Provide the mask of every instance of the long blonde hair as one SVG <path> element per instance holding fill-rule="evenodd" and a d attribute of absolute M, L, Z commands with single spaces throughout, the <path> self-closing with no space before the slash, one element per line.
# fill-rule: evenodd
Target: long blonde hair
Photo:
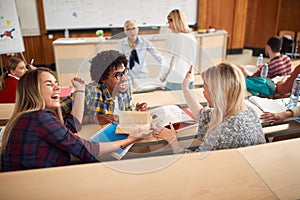
<path fill-rule="evenodd" d="M 24 61 L 19 58 L 15 57 L 12 57 L 7 60 L 6 68 L 5 66 L 6 70 L 6 72 L 1 75 L 0 78 L 0 91 L 4 89 L 6 85 L 6 81 L 8 77 L 8 74 L 12 73 L 11 72 L 11 70 L 15 70 L 17 66 L 20 62 L 22 62 Z"/>
<path fill-rule="evenodd" d="M 185 15 L 184 14 L 180 9 L 174 9 L 169 13 L 167 18 L 172 20 L 172 21 L 174 28 L 175 32 L 178 32 L 187 33 L 191 32 L 190 28 L 188 26 Z"/>
<path fill-rule="evenodd" d="M 246 88 L 245 79 L 240 69 L 232 64 L 222 63 L 216 66 L 212 66 L 202 73 L 203 80 L 208 87 L 209 92 L 211 97 L 214 97 L 211 99 L 212 107 L 214 108 L 212 117 L 210 122 L 208 126 L 208 132 L 217 126 L 223 121 L 237 114 L 245 108 L 245 100 L 244 102 Z"/>
<path fill-rule="evenodd" d="M 39 77 L 42 72 L 47 72 L 54 75 L 52 71 L 46 68 L 41 67 L 34 70 L 28 72 L 20 78 L 19 83 L 18 81 L 17 89 L 15 107 L 12 115 L 6 126 L 3 136 L 2 143 L 2 152 L 5 150 L 8 140 L 10 134 L 15 124 L 19 118 L 21 116 L 25 113 L 45 109 L 45 102 L 41 94 L 40 88 Z M 57 114 L 62 121 L 61 109 L 57 109 Z"/>

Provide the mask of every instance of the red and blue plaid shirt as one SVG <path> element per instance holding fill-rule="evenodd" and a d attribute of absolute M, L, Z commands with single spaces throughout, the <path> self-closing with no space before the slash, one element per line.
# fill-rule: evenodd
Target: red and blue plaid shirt
<path fill-rule="evenodd" d="M 97 161 L 96 157 L 99 153 L 99 147 L 98 143 L 93 143 L 85 140 L 74 134 L 78 128 L 82 128 L 77 119 L 71 115 L 65 119 L 65 125 L 58 119 L 57 115 L 49 110 L 41 110 L 25 113 L 19 118 L 15 124 L 10 134 L 7 145 L 1 156 L 2 171 L 6 171 L 30 169 L 48 167 L 61 166 L 69 164 L 71 159 L 70 154 L 85 162 L 93 162 Z"/>

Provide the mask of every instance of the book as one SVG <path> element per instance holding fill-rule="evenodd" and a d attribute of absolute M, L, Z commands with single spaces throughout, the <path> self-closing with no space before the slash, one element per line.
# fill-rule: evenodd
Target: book
<path fill-rule="evenodd" d="M 257 114 L 259 118 L 263 113 L 264 112 L 278 113 L 281 112 L 285 111 L 287 108 L 287 103 L 288 99 L 272 99 L 264 98 L 256 96 L 250 96 L 246 101 L 246 105 L 253 108 Z M 262 119 L 261 122 L 263 124 L 269 122 L 264 122 Z M 292 120 L 291 119 L 293 118 L 289 118 L 284 121 Z"/>
<path fill-rule="evenodd" d="M 174 124 L 173 125 L 174 129 L 178 131 L 182 129 L 186 129 L 193 125 L 198 124 L 194 119 L 194 117 L 191 112 L 187 109 L 183 109 L 176 105 L 166 105 L 150 109 L 148 112 L 128 111 L 119 111 L 119 124 L 117 128 L 116 132 L 122 134 L 126 133 L 129 134 L 135 130 L 139 129 L 146 133 L 150 131 L 151 125 L 160 126 L 169 128 L 170 123 Z"/>
<path fill-rule="evenodd" d="M 180 128 L 188 126 L 190 124 L 194 124 L 196 123 L 193 117 L 191 112 L 186 109 L 181 109 L 179 106 L 175 105 L 165 105 L 167 106 L 162 106 L 155 108 L 149 110 L 152 119 L 152 123 L 155 125 L 164 126 L 164 127 L 168 127 L 171 122 L 176 130 L 180 129 Z"/>
<path fill-rule="evenodd" d="M 114 141 L 126 139 L 128 136 L 128 134 L 116 134 L 116 132 L 117 124 L 108 124 L 103 128 L 98 131 L 93 135 L 91 136 L 89 140 L 92 142 L 112 142 Z M 126 154 L 133 144 L 132 144 L 111 153 L 112 154 L 110 155 L 119 160 L 124 156 L 126 155 Z"/>
<path fill-rule="evenodd" d="M 119 111 L 118 116 L 119 114 L 119 123 L 117 128 L 117 132 L 120 133 L 127 133 L 129 134 L 133 131 L 139 129 L 146 132 L 149 132 L 151 123 L 151 117 L 149 112 L 147 111 L 143 112 L 133 111 Z"/>
<path fill-rule="evenodd" d="M 286 103 L 281 99 L 275 99 L 277 100 L 272 99 L 264 98 L 256 96 L 252 96 L 248 98 L 249 101 L 259 108 L 260 111 L 261 109 L 261 112 L 266 112 L 277 113 L 285 111 L 287 109 L 285 106 Z"/>

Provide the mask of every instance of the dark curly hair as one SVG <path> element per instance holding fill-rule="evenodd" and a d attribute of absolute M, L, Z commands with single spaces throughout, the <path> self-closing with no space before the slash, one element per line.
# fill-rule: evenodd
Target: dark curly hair
<path fill-rule="evenodd" d="M 99 53 L 93 58 L 90 61 L 91 65 L 90 70 L 90 75 L 92 80 L 98 83 L 100 83 L 104 80 L 109 76 L 109 72 L 114 69 L 118 69 L 122 64 L 127 68 L 128 61 L 125 55 L 117 51 L 113 50 L 106 50 L 108 51 L 103 51 Z"/>

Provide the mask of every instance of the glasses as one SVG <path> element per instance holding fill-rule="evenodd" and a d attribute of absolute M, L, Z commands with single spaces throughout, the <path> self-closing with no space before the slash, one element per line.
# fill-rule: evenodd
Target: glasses
<path fill-rule="evenodd" d="M 129 32 L 132 31 L 136 31 L 138 29 L 135 27 L 131 28 L 129 28 L 125 30 Z"/>
<path fill-rule="evenodd" d="M 114 77 L 118 80 L 119 80 L 124 76 L 128 74 L 129 70 L 130 69 L 126 68 L 121 72 L 117 72 L 113 74 L 113 78 Z"/>
<path fill-rule="evenodd" d="M 173 22 L 173 19 L 169 19 L 168 17 L 167 21 L 168 19 L 168 23 Z"/>

